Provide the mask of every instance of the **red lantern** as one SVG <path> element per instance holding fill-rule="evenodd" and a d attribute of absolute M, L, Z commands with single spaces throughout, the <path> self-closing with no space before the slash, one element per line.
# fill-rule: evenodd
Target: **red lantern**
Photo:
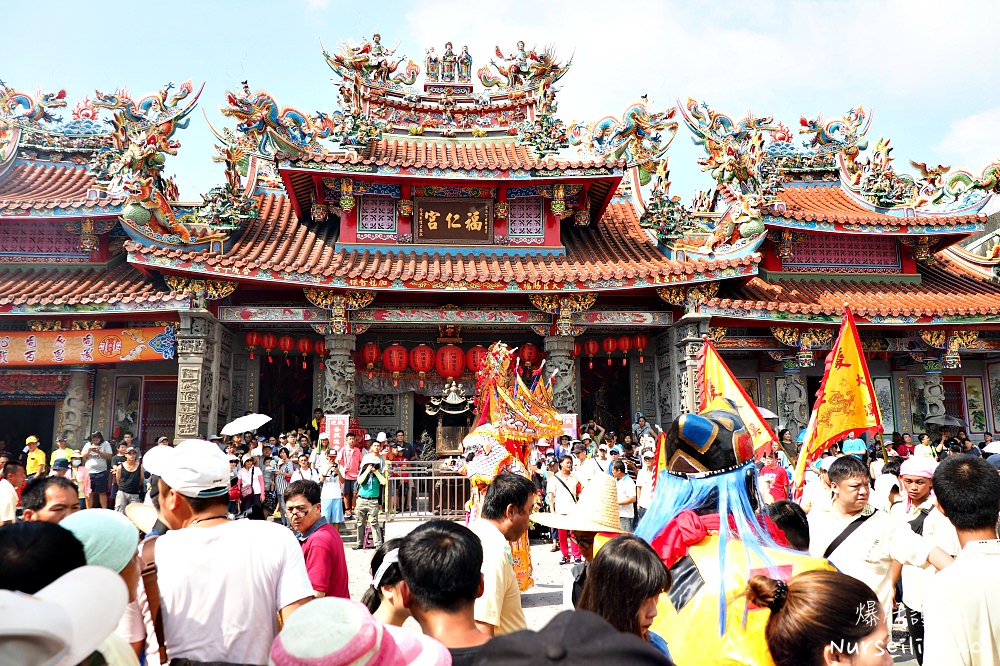
<path fill-rule="evenodd" d="M 529 369 L 540 360 L 540 349 L 534 344 L 529 342 L 522 345 L 519 352 L 519 356 L 522 362 Z"/>
<path fill-rule="evenodd" d="M 602 342 L 602 346 L 603 350 L 607 353 L 608 357 L 608 365 L 610 366 L 612 363 L 611 355 L 617 350 L 617 343 L 616 339 L 612 337 L 607 337 Z"/>
<path fill-rule="evenodd" d="M 278 340 L 279 349 L 283 351 L 285 356 L 286 365 L 290 365 L 290 361 L 288 358 L 288 353 L 294 350 L 295 345 L 294 340 L 290 335 L 283 335 Z"/>
<path fill-rule="evenodd" d="M 648 343 L 648 339 L 646 335 L 641 333 L 633 335 L 633 344 L 639 353 L 639 360 L 641 365 L 644 362 L 643 357 L 643 351 Z"/>
<path fill-rule="evenodd" d="M 371 379 L 373 375 L 374 364 L 378 362 L 380 355 L 380 351 L 378 345 L 373 342 L 368 342 L 363 347 L 361 353 L 363 360 L 366 364 L 368 372 L 368 378 Z"/>
<path fill-rule="evenodd" d="M 629 335 L 624 335 L 619 337 L 617 343 L 619 348 L 623 353 L 622 365 L 625 366 L 627 363 L 627 359 L 628 353 L 631 348 L 632 344 L 632 339 Z"/>
<path fill-rule="evenodd" d="M 297 348 L 302 357 L 302 368 L 306 369 L 307 365 L 306 358 L 308 354 L 312 351 L 313 345 L 312 341 L 307 338 L 300 338 L 297 342 Z"/>
<path fill-rule="evenodd" d="M 589 368 L 593 370 L 593 356 L 598 352 L 599 348 L 598 342 L 594 339 L 587 339 L 584 344 L 583 347 L 589 358 Z"/>
<path fill-rule="evenodd" d="M 421 344 L 411 350 L 409 354 L 409 362 L 411 369 L 418 373 L 420 387 L 424 387 L 424 381 L 426 373 L 434 369 L 435 361 L 435 354 L 433 349 L 425 344 Z"/>
<path fill-rule="evenodd" d="M 440 347 L 435 356 L 435 365 L 438 373 L 446 379 L 450 380 L 461 375 L 465 367 L 465 355 L 460 348 L 451 344 Z"/>
<path fill-rule="evenodd" d="M 582 348 L 579 342 L 574 342 L 573 351 L 572 349 L 571 356 L 572 358 L 576 358 L 580 356 L 582 352 Z"/>
<path fill-rule="evenodd" d="M 325 359 L 327 351 L 325 340 L 321 339 L 316 341 L 314 345 L 314 349 L 319 359 L 320 364 L 320 368 L 322 371 L 325 367 Z"/>
<path fill-rule="evenodd" d="M 468 350 L 466 353 L 466 364 L 469 370 L 474 373 L 478 372 L 480 369 L 483 361 L 488 353 L 487 349 L 480 345 L 476 345 Z"/>
<path fill-rule="evenodd" d="M 256 331 L 248 331 L 245 335 L 245 342 L 249 350 L 249 357 L 252 361 L 254 358 L 254 350 L 257 345 L 260 344 L 260 334 Z"/>
<path fill-rule="evenodd" d="M 392 373 L 394 386 L 398 386 L 399 374 L 407 368 L 409 354 L 406 348 L 399 344 L 392 344 L 386 348 L 382 354 L 382 359 L 383 365 L 388 371 Z"/>
<path fill-rule="evenodd" d="M 273 362 L 271 355 L 271 351 L 275 346 L 277 342 L 277 337 L 270 333 L 267 333 L 261 336 L 261 346 L 265 349 L 269 363 Z"/>

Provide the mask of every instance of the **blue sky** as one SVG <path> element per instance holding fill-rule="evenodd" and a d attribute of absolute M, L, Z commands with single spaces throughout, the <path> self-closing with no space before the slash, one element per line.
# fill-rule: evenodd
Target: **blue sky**
<path fill-rule="evenodd" d="M 541 46 L 553 43 L 561 56 L 574 54 L 574 66 L 561 82 L 559 116 L 567 122 L 620 114 L 630 101 L 646 93 L 658 108 L 692 96 L 738 119 L 750 108 L 758 115 L 772 115 L 797 131 L 799 116 L 836 118 L 858 103 L 875 110 L 870 137 L 891 136 L 897 168 L 909 170 L 908 159 L 965 168 L 977 174 L 1000 155 L 1000 91 L 994 34 L 1000 22 L 1000 3 L 845 0 L 808 2 L 663 2 L 631 3 L 596 0 L 484 3 L 467 0 L 340 2 L 336 0 L 131 2 L 52 0 L 44 2 L 3 2 L 5 29 L 0 48 L 0 79 L 24 91 L 67 89 L 70 106 L 95 89 L 127 87 L 137 96 L 188 78 L 207 83 L 199 105 L 218 128 L 228 123 L 218 112 L 226 91 L 248 78 L 252 88 L 268 89 L 280 103 L 308 113 L 336 108 L 335 93 L 319 42 L 333 51 L 340 42 L 380 32 L 384 41 L 421 63 L 425 47 L 468 44 L 477 70 L 497 45 L 508 52 L 518 39 Z M 222 180 L 221 166 L 211 161 L 213 139 L 200 111 L 181 135 L 182 151 L 167 163 L 187 200 Z M 699 155 L 682 126 L 669 154 L 674 192 L 686 197 L 712 184 L 694 163 Z"/>

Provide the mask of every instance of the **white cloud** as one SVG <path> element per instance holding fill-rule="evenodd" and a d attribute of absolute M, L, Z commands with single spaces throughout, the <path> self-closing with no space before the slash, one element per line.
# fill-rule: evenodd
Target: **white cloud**
<path fill-rule="evenodd" d="M 986 139 L 995 135 L 996 129 L 1000 124 L 1000 106 L 961 118 L 953 122 L 944 136 L 934 147 L 942 159 L 951 160 L 951 164 L 961 166 L 970 170 L 976 175 L 991 162 L 1000 159 L 1000 146 L 995 142 Z"/>

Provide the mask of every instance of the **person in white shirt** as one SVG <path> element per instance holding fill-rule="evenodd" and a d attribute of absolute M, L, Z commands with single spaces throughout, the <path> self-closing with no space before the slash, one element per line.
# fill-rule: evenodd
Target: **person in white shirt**
<path fill-rule="evenodd" d="M 654 452 L 648 451 L 643 454 L 644 467 L 638 471 L 636 482 L 637 492 L 637 503 L 638 509 L 635 525 L 636 527 L 651 504 L 653 494 L 656 466 Z"/>
<path fill-rule="evenodd" d="M 586 486 L 591 479 L 600 474 L 610 475 L 610 462 L 608 455 L 608 446 L 602 443 L 597 448 L 593 457 L 587 458 L 583 463 L 577 473 L 577 477 L 581 481 L 581 485 Z"/>
<path fill-rule="evenodd" d="M 322 475 L 316 468 L 311 465 L 308 454 L 300 454 L 298 458 L 298 469 L 293 471 L 289 482 L 290 483 L 300 480 L 306 480 L 313 481 L 320 484 L 322 480 Z"/>
<path fill-rule="evenodd" d="M 961 549 L 956 530 L 936 506 L 933 494 L 933 476 L 937 464 L 933 459 L 921 456 L 905 459 L 900 468 L 899 479 L 903 486 L 907 497 L 905 519 L 915 533 L 920 534 L 954 558 Z M 902 568 L 903 596 L 911 655 L 915 654 L 919 664 L 923 662 L 923 638 L 924 634 L 923 607 L 926 588 L 934 575 L 934 570 L 906 565 Z"/>
<path fill-rule="evenodd" d="M 144 467 L 159 478 L 159 515 L 170 530 L 155 540 L 156 577 L 168 660 L 254 664 L 267 664 L 271 645 L 278 632 L 279 616 L 285 624 L 293 612 L 315 596 L 299 543 L 288 529 L 267 521 L 241 520 L 231 521 L 226 518 L 229 482 L 229 462 L 216 445 L 204 440 L 184 440 L 175 447 L 155 447 L 144 456 Z M 123 620 L 130 642 L 141 642 L 154 636 L 148 607 L 137 622 L 134 614 Z M 146 653 L 154 664 L 159 662 L 155 647 Z"/>
<path fill-rule="evenodd" d="M 955 528 L 962 549 L 952 565 L 935 575 L 927 587 L 924 599 L 924 659 L 927 664 L 946 664 L 958 666 L 1000 666 L 1000 542 L 997 538 L 998 508 L 1000 504 L 1000 477 L 992 465 L 979 457 L 960 455 L 947 457 L 934 471 L 933 484 L 938 509 L 945 515 Z"/>
<path fill-rule="evenodd" d="M 892 573 L 892 561 L 922 567 L 930 564 L 941 570 L 953 561 L 944 551 L 913 532 L 909 526 L 868 505 L 870 490 L 867 466 L 858 457 L 847 455 L 837 459 L 831 466 L 828 473 L 834 497 L 831 507 L 828 511 L 812 511 L 809 516 L 810 554 L 816 557 L 825 557 L 842 572 L 863 581 L 876 592 L 883 610 L 890 610 L 894 592 Z"/>
<path fill-rule="evenodd" d="M 17 488 L 24 484 L 27 477 L 24 466 L 16 462 L 8 461 L 0 471 L 0 509 L 0 525 L 14 523 L 16 516 L 16 509 L 18 502 Z"/>
<path fill-rule="evenodd" d="M 612 473 L 616 481 L 618 498 L 619 514 L 621 530 L 625 533 L 632 533 L 635 517 L 635 506 L 637 494 L 635 483 L 627 473 L 625 463 L 619 459 L 612 466 Z"/>
<path fill-rule="evenodd" d="M 572 456 L 566 455 L 559 460 L 559 470 L 549 476 L 546 487 L 546 492 L 552 512 L 561 515 L 567 515 L 577 502 L 580 488 L 580 484 L 572 472 Z M 577 543 L 570 540 L 568 530 L 559 529 L 558 534 L 559 548 L 562 553 L 561 565 L 570 563 L 570 553 L 577 563 L 583 560 Z"/>
<path fill-rule="evenodd" d="M 328 453 L 328 461 L 322 473 L 321 496 L 321 513 L 328 523 L 335 525 L 344 522 L 343 495 L 343 472 L 336 461 L 336 451 L 331 449 Z"/>
<path fill-rule="evenodd" d="M 811 510 L 823 511 L 830 510 L 833 492 L 829 480 L 828 472 L 836 457 L 828 456 L 821 459 L 819 463 L 819 473 L 818 477 L 806 483 L 803 489 L 800 506 L 807 515 Z"/>
<path fill-rule="evenodd" d="M 521 596 L 514 567 L 510 542 L 517 541 L 526 533 L 536 498 L 536 491 L 533 483 L 525 477 L 507 472 L 498 475 L 491 482 L 484 496 L 481 517 L 468 526 L 482 541 L 484 557 L 482 566 L 483 590 L 474 606 L 474 615 L 477 627 L 481 632 L 490 637 L 513 633 L 527 628 L 521 604 Z"/>
<path fill-rule="evenodd" d="M 585 463 L 592 458 L 588 458 L 586 446 L 582 442 L 573 446 L 572 452 L 573 462 L 573 473 L 582 486 L 585 486 L 591 477 L 593 472 L 592 468 Z"/>

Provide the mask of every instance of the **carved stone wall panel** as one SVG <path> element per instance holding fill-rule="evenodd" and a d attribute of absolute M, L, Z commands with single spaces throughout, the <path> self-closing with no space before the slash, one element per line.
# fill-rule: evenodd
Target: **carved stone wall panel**
<path fill-rule="evenodd" d="M 674 404 L 676 404 L 674 392 L 674 381 L 672 335 L 670 330 L 661 334 L 655 338 L 655 360 L 657 383 L 657 422 L 665 429 L 675 418 Z"/>
<path fill-rule="evenodd" d="M 178 380 L 177 415 L 175 428 L 177 439 L 195 437 L 199 435 L 201 393 L 202 389 L 202 370 L 201 365 L 195 366 L 183 366 L 179 368 Z"/>
<path fill-rule="evenodd" d="M 784 372 L 783 393 L 778 399 L 781 412 L 779 416 L 787 429 L 791 432 L 794 441 L 798 434 L 807 426 L 809 417 L 808 394 L 801 372 L 796 368 L 786 368 Z"/>

